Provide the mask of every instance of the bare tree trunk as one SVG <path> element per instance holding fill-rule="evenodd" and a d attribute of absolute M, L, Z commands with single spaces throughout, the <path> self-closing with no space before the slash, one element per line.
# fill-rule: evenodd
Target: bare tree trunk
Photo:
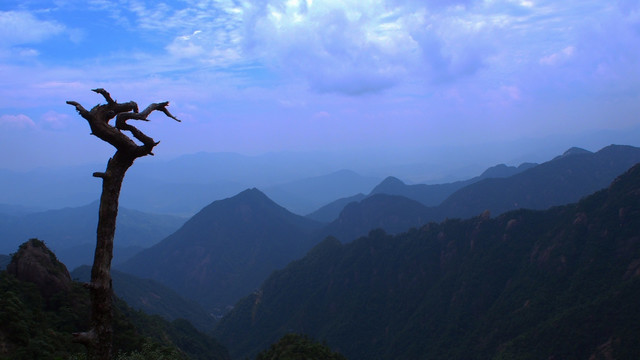
<path fill-rule="evenodd" d="M 113 145 L 117 150 L 114 156 L 108 162 L 106 172 L 95 172 L 93 176 L 103 178 L 103 184 L 99 210 L 96 247 L 91 275 L 91 282 L 86 286 L 90 289 L 91 305 L 91 330 L 74 334 L 75 340 L 86 345 L 90 360 L 111 360 L 113 332 L 112 325 L 112 306 L 113 292 L 110 272 L 113 253 L 113 246 L 120 191 L 125 174 L 136 158 L 148 155 L 153 155 L 152 150 L 158 143 L 133 126 L 128 124 L 127 120 L 147 120 L 148 115 L 155 110 L 161 111 L 170 117 L 178 121 L 166 108 L 168 102 L 150 104 L 144 111 L 139 113 L 136 102 L 129 102 L 120 104 L 113 100 L 108 92 L 103 89 L 94 89 L 93 91 L 103 96 L 108 104 L 94 106 L 89 112 L 75 101 L 67 101 L 67 103 L 74 106 L 80 115 L 88 121 L 93 135 Z M 121 131 L 128 131 L 143 145 L 139 145 Z M 110 125 L 109 121 L 116 116 L 115 127 Z"/>

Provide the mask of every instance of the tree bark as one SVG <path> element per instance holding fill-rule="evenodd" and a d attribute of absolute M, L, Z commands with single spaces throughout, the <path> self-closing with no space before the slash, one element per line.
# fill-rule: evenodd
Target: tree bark
<path fill-rule="evenodd" d="M 100 200 L 96 247 L 91 275 L 91 282 L 86 285 L 90 290 L 91 306 L 91 327 L 89 331 L 74 334 L 75 341 L 85 344 L 90 360 L 112 360 L 113 320 L 112 308 L 113 292 L 110 272 L 113 253 L 113 246 L 120 191 L 125 174 L 136 158 L 148 155 L 153 155 L 152 150 L 158 143 L 127 122 L 129 120 L 139 120 L 146 121 L 150 113 L 157 110 L 178 121 L 167 109 L 168 102 L 153 103 L 140 113 L 136 102 L 116 103 L 105 89 L 94 89 L 93 91 L 103 96 L 108 104 L 97 105 L 89 111 L 73 100 L 66 102 L 75 107 L 79 114 L 88 121 L 93 135 L 113 145 L 116 149 L 114 156 L 108 161 L 106 171 L 92 174 L 103 179 L 102 193 Z M 121 131 L 129 131 L 142 145 L 138 144 Z M 108 122 L 116 116 L 115 127 Z"/>

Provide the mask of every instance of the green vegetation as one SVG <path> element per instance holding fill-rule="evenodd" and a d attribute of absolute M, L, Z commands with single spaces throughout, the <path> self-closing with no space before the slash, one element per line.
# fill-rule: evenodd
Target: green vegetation
<path fill-rule="evenodd" d="M 287 334 L 281 338 L 278 342 L 274 344 L 268 349 L 258 354 L 255 360 L 298 360 L 302 359 L 309 360 L 346 360 L 346 358 L 338 353 L 334 352 L 325 344 L 321 344 L 314 341 L 303 335 L 295 334 Z"/>
<path fill-rule="evenodd" d="M 21 281 L 8 271 L 0 271 L 0 360 L 65 359 L 83 359 L 85 355 L 85 347 L 73 342 L 73 333 L 86 330 L 89 325 L 89 292 L 79 283 L 68 280 L 70 287 L 54 293 L 35 284 L 43 282 L 36 279 L 32 281 Z M 131 308 L 123 301 L 116 298 L 114 312 L 114 353 L 119 354 L 117 359 L 178 359 L 182 360 L 197 359 L 229 359 L 227 351 L 215 340 L 199 332 L 188 322 L 184 320 L 167 321 L 158 316 L 150 316 Z M 48 255 L 50 262 L 44 261 L 38 265 L 49 264 L 46 273 L 56 278 L 63 277 L 67 270 L 46 247 L 43 242 L 33 239 L 28 242 L 31 247 L 23 245 L 14 257 L 14 262 L 22 256 L 34 259 L 34 250 Z M 23 255 L 28 251 L 33 251 L 27 255 Z"/>
<path fill-rule="evenodd" d="M 83 351 L 83 346 L 73 343 L 71 333 L 88 325 L 88 297 L 84 290 L 78 285 L 73 287 L 70 294 L 59 294 L 46 303 L 35 284 L 20 281 L 3 270 L 0 274 L 0 359 L 14 360 L 49 359 L 63 358 L 71 354 Z"/>
<path fill-rule="evenodd" d="M 285 334 L 292 332 L 303 333 L 326 342 L 350 359 L 455 359 L 640 358 L 640 312 L 637 306 L 640 299 L 640 164 L 612 183 L 611 187 L 586 198 L 577 204 L 553 208 L 546 211 L 518 210 L 493 219 L 485 215 L 467 220 L 449 220 L 439 224 L 433 223 L 394 237 L 379 230 L 344 246 L 334 239 L 326 239 L 303 258 L 274 273 L 258 291 L 241 301 L 217 326 L 215 334 L 236 358 L 251 357 Z"/>

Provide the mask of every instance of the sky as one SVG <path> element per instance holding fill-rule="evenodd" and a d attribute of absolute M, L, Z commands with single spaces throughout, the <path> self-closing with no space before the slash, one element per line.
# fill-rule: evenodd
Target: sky
<path fill-rule="evenodd" d="M 136 101 L 141 108 L 153 102 L 170 101 L 170 111 L 183 121 L 179 124 L 161 114 L 153 114 L 148 123 L 140 124 L 141 130 L 162 143 L 153 151 L 162 158 L 197 152 L 237 152 L 248 155 L 282 151 L 382 152 L 405 154 L 439 147 L 450 149 L 470 144 L 481 150 L 485 144 L 513 143 L 526 139 L 544 144 L 545 139 L 566 139 L 568 146 L 577 133 L 597 144 L 598 133 L 629 135 L 640 130 L 640 1 L 566 0 L 340 0 L 170 1 L 116 0 L 0 1 L 0 152 L 0 169 L 24 170 L 36 167 L 104 161 L 114 150 L 89 134 L 88 124 L 64 101 L 75 100 L 89 108 L 105 100 L 90 89 L 103 87 L 119 102 Z"/>

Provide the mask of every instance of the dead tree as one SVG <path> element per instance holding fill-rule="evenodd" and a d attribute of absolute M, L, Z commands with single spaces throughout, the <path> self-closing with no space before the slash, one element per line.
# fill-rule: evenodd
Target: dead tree
<path fill-rule="evenodd" d="M 180 121 L 167 110 L 168 102 L 153 103 L 141 112 L 138 111 L 138 105 L 134 102 L 119 103 L 113 100 L 106 90 L 100 88 L 91 90 L 103 96 L 107 103 L 96 105 L 89 111 L 75 101 L 67 101 L 66 103 L 75 107 L 79 114 L 88 121 L 92 134 L 116 148 L 114 156 L 108 161 L 106 172 L 94 172 L 92 176 L 101 178 L 103 182 L 99 210 L 96 247 L 91 275 L 91 282 L 86 285 L 90 290 L 91 306 L 91 327 L 88 331 L 74 334 L 75 341 L 82 343 L 87 347 L 90 359 L 99 360 L 110 360 L 112 356 L 112 339 L 113 335 L 112 324 L 112 284 L 110 272 L 113 253 L 113 245 L 120 190 L 125 173 L 137 158 L 153 154 L 152 150 L 158 143 L 135 127 L 127 123 L 128 120 L 137 120 L 148 121 L 147 117 L 154 111 L 160 111 L 176 121 Z M 136 143 L 133 139 L 126 135 L 124 131 L 130 132 L 141 144 Z M 108 124 L 115 116 L 115 126 Z"/>

